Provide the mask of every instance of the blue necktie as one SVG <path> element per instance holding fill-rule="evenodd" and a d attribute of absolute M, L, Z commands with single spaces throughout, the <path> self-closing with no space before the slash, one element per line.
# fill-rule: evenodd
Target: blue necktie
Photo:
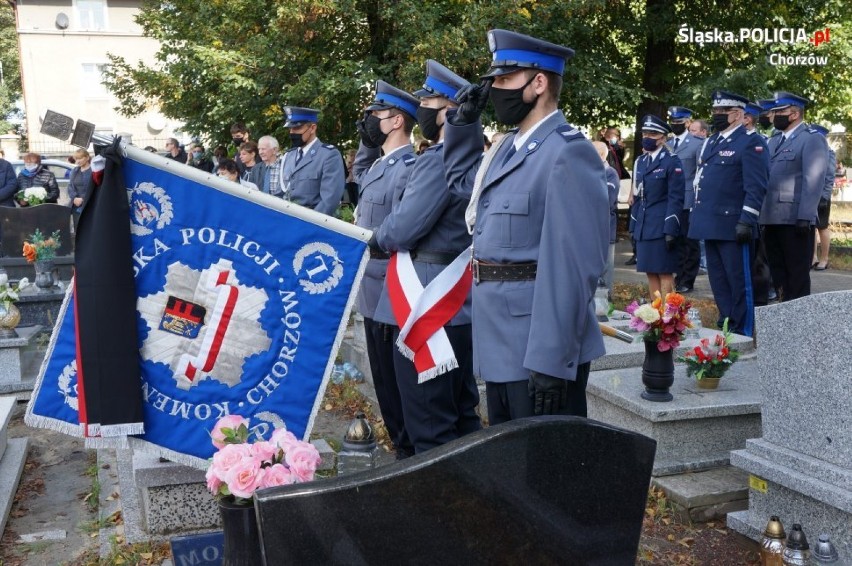
<path fill-rule="evenodd" d="M 300 147 L 297 151 L 297 155 L 295 161 L 295 165 L 298 165 L 301 160 L 303 156 L 303 153 L 301 148 Z"/>
<path fill-rule="evenodd" d="M 674 147 L 674 151 L 676 151 L 679 145 L 680 140 L 679 138 L 675 138 Z"/>

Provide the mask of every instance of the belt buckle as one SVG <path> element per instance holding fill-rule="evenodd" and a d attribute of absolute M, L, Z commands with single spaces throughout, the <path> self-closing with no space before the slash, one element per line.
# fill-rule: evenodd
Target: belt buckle
<path fill-rule="evenodd" d="M 478 285 L 480 281 L 480 275 L 479 264 L 478 260 L 471 258 L 471 264 L 472 274 L 474 283 Z"/>

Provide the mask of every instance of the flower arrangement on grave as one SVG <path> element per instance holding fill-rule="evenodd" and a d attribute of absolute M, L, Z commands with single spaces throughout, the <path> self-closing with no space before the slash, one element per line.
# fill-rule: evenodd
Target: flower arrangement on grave
<path fill-rule="evenodd" d="M 634 300 L 625 310 L 631 316 L 630 328 L 642 333 L 643 339 L 647 342 L 654 342 L 661 353 L 677 348 L 684 336 L 685 330 L 691 327 L 691 323 L 686 315 L 692 305 L 680 294 L 673 292 L 666 294 L 664 301 L 658 291 L 652 303 L 640 304 Z"/>
<path fill-rule="evenodd" d="M 686 363 L 687 375 L 698 380 L 713 378 L 721 378 L 739 357 L 739 352 L 731 348 L 731 333 L 728 329 L 728 319 L 726 318 L 723 324 L 722 334 L 717 334 L 712 340 L 705 338 L 700 340 L 700 344 L 693 349 L 688 351 L 677 360 Z"/>
<path fill-rule="evenodd" d="M 229 500 L 242 505 L 251 505 L 252 496 L 257 489 L 303 482 L 312 481 L 321 459 L 319 453 L 312 444 L 298 440 L 294 435 L 283 427 L 275 430 L 268 441 L 260 439 L 249 442 L 248 420 L 238 415 L 228 415 L 218 420 L 211 433 L 212 444 L 219 450 L 213 455 L 206 474 L 207 489 L 218 498 Z"/>
<path fill-rule="evenodd" d="M 33 234 L 24 242 L 22 254 L 30 264 L 37 261 L 50 260 L 56 258 L 56 252 L 61 245 L 60 234 L 58 230 L 53 232 L 48 238 L 37 227 Z"/>
<path fill-rule="evenodd" d="M 47 197 L 47 190 L 41 186 L 36 186 L 27 188 L 16 193 L 16 199 L 26 202 L 30 206 L 38 205 L 44 203 Z"/>
<path fill-rule="evenodd" d="M 0 302 L 6 310 L 9 310 L 13 303 L 18 300 L 20 291 L 29 286 L 29 281 L 26 277 L 20 280 L 17 285 L 12 285 L 9 281 L 7 273 L 0 273 Z"/>

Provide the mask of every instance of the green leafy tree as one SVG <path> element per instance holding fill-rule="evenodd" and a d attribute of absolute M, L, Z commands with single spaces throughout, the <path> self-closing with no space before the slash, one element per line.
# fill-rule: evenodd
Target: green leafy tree
<path fill-rule="evenodd" d="M 2 70 L 2 82 L 0 82 L 0 129 L 0 133 L 5 133 L 12 129 L 12 125 L 4 119 L 14 110 L 16 102 L 21 97 L 21 82 L 19 62 L 19 54 L 14 11 L 8 3 L 4 3 L 0 8 L 0 63 Z"/>

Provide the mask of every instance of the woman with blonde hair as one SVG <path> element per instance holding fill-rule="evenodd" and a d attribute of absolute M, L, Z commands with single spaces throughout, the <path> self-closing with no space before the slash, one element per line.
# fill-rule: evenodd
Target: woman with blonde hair
<path fill-rule="evenodd" d="M 79 214 L 86 196 L 92 183 L 91 158 L 87 150 L 83 149 L 77 149 L 73 155 L 76 165 L 72 170 L 69 179 L 68 190 L 68 194 L 71 201 L 70 207 L 75 214 Z"/>

